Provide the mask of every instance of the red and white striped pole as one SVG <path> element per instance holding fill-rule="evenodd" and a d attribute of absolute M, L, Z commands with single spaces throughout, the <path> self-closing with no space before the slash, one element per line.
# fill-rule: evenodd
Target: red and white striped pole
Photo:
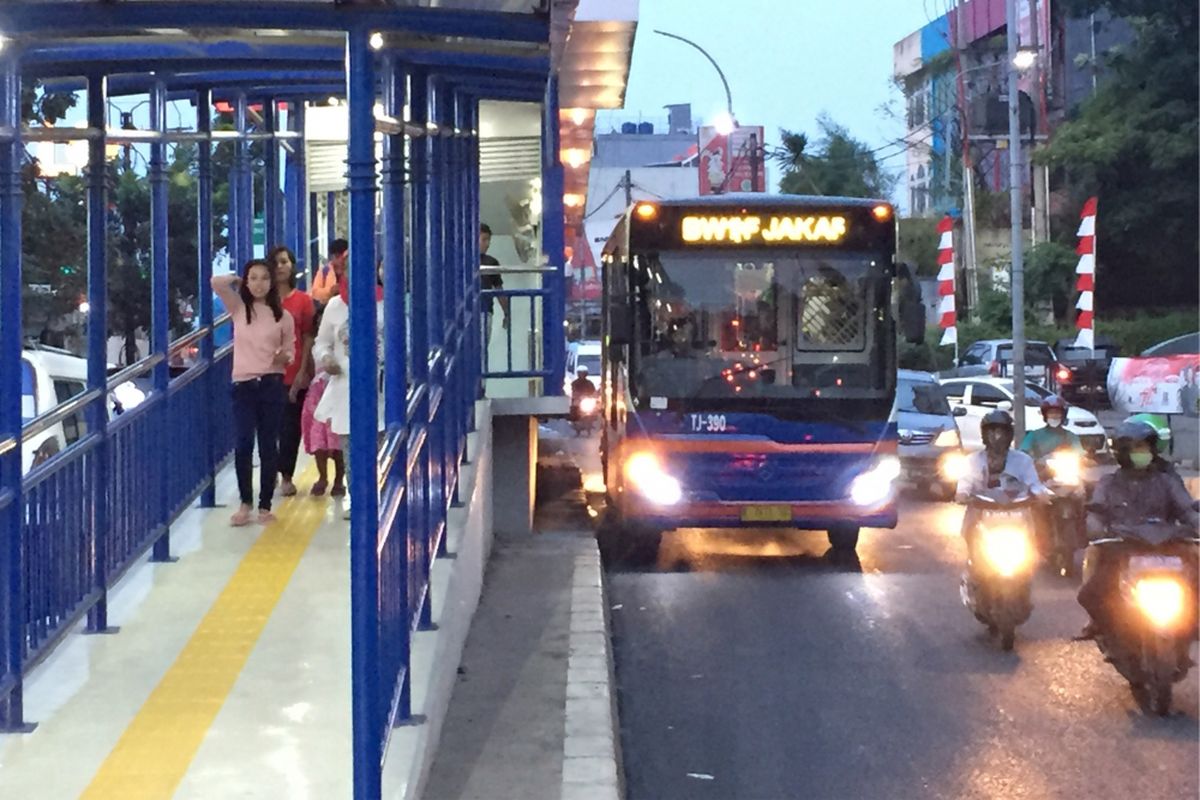
<path fill-rule="evenodd" d="M 947 215 L 938 224 L 937 231 L 939 235 L 938 256 L 939 271 L 937 278 L 938 282 L 940 325 L 943 331 L 940 346 L 955 345 L 955 359 L 957 363 L 957 332 L 955 286 L 955 271 L 953 241 L 953 219 Z"/>
<path fill-rule="evenodd" d="M 1075 345 L 1081 348 L 1086 347 L 1093 351 L 1095 346 L 1094 333 L 1094 299 L 1096 242 L 1095 237 L 1095 225 L 1098 197 L 1091 197 L 1085 202 L 1081 216 L 1081 223 L 1077 234 L 1079 238 L 1077 253 L 1080 258 L 1076 269 L 1077 277 L 1076 289 L 1080 293 L 1076 304 L 1078 333 Z"/>

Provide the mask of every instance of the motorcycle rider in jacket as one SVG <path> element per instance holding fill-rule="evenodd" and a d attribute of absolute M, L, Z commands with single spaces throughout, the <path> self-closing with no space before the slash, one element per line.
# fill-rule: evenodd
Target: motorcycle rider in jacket
<path fill-rule="evenodd" d="M 1135 525 L 1150 519 L 1181 523 L 1180 536 L 1195 536 L 1200 519 L 1194 503 L 1177 474 L 1161 466 L 1157 451 L 1158 436 L 1154 428 L 1143 422 L 1125 422 L 1117 429 L 1113 444 L 1120 469 L 1100 479 L 1092 499 L 1092 507 L 1102 507 L 1088 515 L 1088 533 L 1091 540 L 1105 537 L 1112 526 Z M 1092 619 L 1079 638 L 1092 638 L 1097 632 L 1112 625 L 1118 601 L 1119 551 L 1113 547 L 1088 546 L 1084 579 L 1077 598 Z M 1191 570 L 1194 579 L 1196 571 L 1194 562 Z"/>
<path fill-rule="evenodd" d="M 1058 451 L 1066 449 L 1082 456 L 1084 451 L 1078 436 L 1064 427 L 1066 419 L 1067 403 L 1056 395 L 1051 395 L 1042 400 L 1040 405 L 1041 413 L 1046 424 L 1043 428 L 1029 431 L 1020 445 L 1020 450 L 1031 456 L 1035 461 L 1043 459 Z"/>

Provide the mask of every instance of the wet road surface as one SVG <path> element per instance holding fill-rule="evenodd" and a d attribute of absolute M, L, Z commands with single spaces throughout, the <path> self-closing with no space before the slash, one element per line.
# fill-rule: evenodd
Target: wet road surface
<path fill-rule="evenodd" d="M 961 508 L 906 497 L 897 531 L 863 531 L 856 561 L 832 558 L 823 533 L 684 531 L 664 536 L 657 572 L 608 571 L 625 775 L 629 800 L 833 798 L 946 798 L 1196 798 L 1200 790 L 1197 723 L 1198 673 L 1176 685 L 1173 715 L 1165 719 L 1142 716 L 1125 682 L 1090 643 L 1070 641 L 1085 622 L 1072 581 L 1045 573 L 1035 582 L 1033 618 L 1019 629 L 1015 652 L 1003 653 L 959 601 L 958 583 L 964 552 L 958 533 Z"/>

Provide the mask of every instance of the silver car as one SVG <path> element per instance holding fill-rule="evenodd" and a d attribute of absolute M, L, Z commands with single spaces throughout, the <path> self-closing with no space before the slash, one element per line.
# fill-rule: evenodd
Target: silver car
<path fill-rule="evenodd" d="M 965 413 L 965 409 L 952 409 L 947 400 L 944 390 L 932 373 L 904 370 L 899 370 L 894 414 L 899 436 L 899 456 L 904 479 L 918 488 L 933 493 L 940 493 L 947 498 L 952 497 L 964 463 L 960 437 L 954 416 Z"/>

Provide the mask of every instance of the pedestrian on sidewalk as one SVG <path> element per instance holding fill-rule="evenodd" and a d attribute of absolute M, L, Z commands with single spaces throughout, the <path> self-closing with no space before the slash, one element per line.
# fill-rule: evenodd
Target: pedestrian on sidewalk
<path fill-rule="evenodd" d="M 315 365 L 330 375 L 313 414 L 314 421 L 327 423 L 331 432 L 337 436 L 342 447 L 342 458 L 347 478 L 349 473 L 350 394 L 349 351 L 350 334 L 348 270 L 345 270 L 338 294 L 330 300 L 324 311 L 313 349 Z M 379 382 L 379 369 L 383 362 L 383 287 L 376 285 L 376 374 L 363 378 Z M 384 422 L 382 392 L 379 396 L 378 431 L 382 431 Z"/>
<path fill-rule="evenodd" d="M 335 239 L 330 245 L 327 263 L 314 274 L 312 289 L 312 299 L 322 306 L 328 304 L 331 299 L 337 295 L 346 269 L 349 247 L 347 240 L 343 239 Z"/>
<path fill-rule="evenodd" d="M 235 462 L 241 506 L 231 519 L 232 526 L 244 526 L 250 522 L 253 502 L 253 450 L 257 433 L 260 462 L 260 489 L 257 520 L 264 525 L 274 520 L 271 508 L 278 467 L 278 437 L 286 396 L 283 385 L 284 370 L 295 358 L 295 325 L 289 313 L 283 309 L 271 265 L 260 259 L 247 261 L 240 276 L 229 274 L 213 277 L 211 283 L 231 315 L 234 329 L 233 346 L 232 386 L 236 435 Z"/>
<path fill-rule="evenodd" d="M 283 380 L 287 395 L 279 438 L 279 470 L 281 478 L 280 492 L 285 498 L 297 494 L 294 476 L 302 434 L 302 413 L 306 395 L 312 376 L 310 371 L 312 345 L 315 337 L 315 306 L 311 297 L 305 292 L 296 288 L 295 258 L 287 246 L 277 246 L 267 255 L 266 262 L 274 266 L 276 286 L 284 309 L 293 319 L 296 339 L 295 357 L 285 370 Z"/>
<path fill-rule="evenodd" d="M 331 497 L 345 496 L 344 463 L 340 438 L 333 432 L 328 421 L 318 421 L 313 417 L 331 376 L 325 369 L 317 369 L 310 353 L 310 369 L 314 369 L 315 376 L 307 392 L 303 407 L 302 422 L 306 452 L 315 458 L 319 475 L 311 490 L 312 497 L 323 496 L 328 490 Z M 334 467 L 333 489 L 329 488 L 328 469 L 330 461 Z M 318 312 L 316 324 L 319 331 L 322 312 Z"/>

